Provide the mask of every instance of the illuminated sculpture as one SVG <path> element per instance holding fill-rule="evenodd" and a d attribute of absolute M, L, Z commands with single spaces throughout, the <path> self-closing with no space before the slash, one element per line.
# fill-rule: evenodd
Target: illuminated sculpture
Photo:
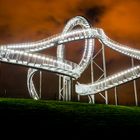
<path fill-rule="evenodd" d="M 107 37 L 102 29 L 98 28 L 92 28 L 84 17 L 76 16 L 69 21 L 65 27 L 62 33 L 53 36 L 49 38 L 34 42 L 17 44 L 3 45 L 0 46 L 0 61 L 7 63 L 16 64 L 25 66 L 29 67 L 27 78 L 27 84 L 30 96 L 36 99 L 40 98 L 36 91 L 33 81 L 33 76 L 37 70 L 45 70 L 59 74 L 60 74 L 59 79 L 59 92 L 62 87 L 62 83 L 67 85 L 63 94 L 67 96 L 71 91 L 71 80 L 75 80 L 80 77 L 89 64 L 93 55 L 94 49 L 94 38 L 96 38 L 103 44 L 112 49 L 130 57 L 140 60 L 140 51 L 135 49 L 129 48 L 128 46 L 122 45 L 114 41 Z M 88 95 L 90 99 L 94 94 L 95 94 L 117 86 L 140 77 L 140 66 L 137 66 L 113 75 L 99 80 L 91 83 L 92 84 L 83 84 L 77 83 L 75 87 L 77 94 L 82 95 Z M 79 64 L 74 63 L 65 59 L 64 48 L 65 50 L 65 43 L 74 41 L 79 40 L 83 40 L 81 39 L 85 39 L 85 46 L 82 58 Z M 57 47 L 57 57 L 48 56 L 43 54 L 37 54 L 33 52 L 38 52 L 44 50 L 51 47 Z M 82 28 L 77 30 L 73 28 L 78 25 Z M 61 99 L 61 92 L 59 97 Z M 69 99 L 70 101 L 70 96 Z"/>

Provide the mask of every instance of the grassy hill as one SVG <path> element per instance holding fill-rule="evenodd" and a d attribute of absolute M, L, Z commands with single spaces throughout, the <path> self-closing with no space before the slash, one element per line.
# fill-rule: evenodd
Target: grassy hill
<path fill-rule="evenodd" d="M 44 100 L 40 100 L 36 101 L 32 99 L 24 99 L 4 98 L 0 98 L 0 117 L 1 121 L 0 126 L 2 127 L 6 126 L 11 128 L 16 125 L 16 128 L 24 127 L 29 129 L 36 129 L 37 132 L 41 128 L 45 129 L 49 129 L 53 131 L 64 130 L 79 131 L 82 133 L 94 131 L 102 131 L 107 130 L 109 131 L 113 129 L 118 130 L 135 130 L 133 129 L 139 130 L 140 126 L 140 107 L 132 106 L 120 106 L 100 104 L 92 104 L 77 102 L 50 101 Z"/>

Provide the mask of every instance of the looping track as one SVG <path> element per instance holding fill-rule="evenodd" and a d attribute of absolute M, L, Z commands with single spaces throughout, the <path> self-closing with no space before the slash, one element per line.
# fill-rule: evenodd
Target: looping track
<path fill-rule="evenodd" d="M 90 62 L 91 57 L 93 56 L 94 48 L 94 40 L 95 38 L 101 41 L 105 46 L 110 48 L 118 52 L 128 56 L 140 60 L 140 51 L 118 43 L 112 40 L 106 35 L 102 29 L 98 28 L 92 28 L 84 17 L 76 16 L 69 21 L 65 27 L 62 33 L 53 36 L 39 41 L 34 42 L 17 44 L 3 45 L 0 46 L 0 61 L 7 63 L 21 65 L 25 66 L 29 68 L 27 76 L 27 84 L 30 96 L 36 99 L 40 99 L 36 91 L 33 81 L 33 76 L 36 71 L 40 69 L 67 76 L 73 78 L 73 80 L 79 78 L 84 71 L 88 66 Z M 83 84 L 77 83 L 75 88 L 77 93 L 80 95 L 92 95 L 116 86 L 122 84 L 140 77 L 140 66 L 137 66 L 121 72 L 105 78 L 98 81 L 96 81 L 92 84 Z M 79 64 L 69 61 L 64 58 L 64 53 L 65 43 L 85 39 L 85 45 L 83 55 L 81 60 Z M 52 47 L 57 47 L 57 57 L 48 56 L 43 54 L 35 53 Z M 82 29 L 74 29 L 75 26 L 80 26 Z"/>

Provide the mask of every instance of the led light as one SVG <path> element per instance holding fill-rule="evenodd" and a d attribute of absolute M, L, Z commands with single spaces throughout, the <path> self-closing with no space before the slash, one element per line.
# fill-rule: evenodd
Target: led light
<path fill-rule="evenodd" d="M 67 24 L 64 29 L 62 33 L 39 41 L 34 42 L 17 44 L 7 45 L 2 45 L 0 48 L 1 57 L 1 61 L 14 63 L 15 64 L 20 64 L 18 63 L 25 65 L 29 67 L 31 66 L 38 69 L 42 69 L 58 73 L 65 74 L 72 77 L 77 78 L 75 79 L 79 78 L 84 71 L 88 66 L 90 62 L 90 58 L 92 57 L 94 49 L 94 42 L 93 38 L 97 38 L 98 39 L 103 43 L 112 49 L 128 56 L 135 58 L 139 60 L 140 58 L 140 51 L 118 43 L 112 40 L 108 37 L 106 35 L 102 29 L 96 28 L 91 28 L 89 24 L 85 18 L 78 16 L 76 17 L 71 19 Z M 140 76 L 140 66 L 135 67 L 113 75 L 104 79 L 103 79 L 92 84 L 84 85 L 86 84 L 81 84 L 80 87 L 80 94 L 85 95 L 93 94 L 104 90 L 114 86 L 117 85 L 127 82 Z M 79 40 L 81 39 L 85 39 L 84 50 L 82 57 L 78 65 L 72 62 L 67 61 L 63 58 L 65 58 L 64 49 L 65 48 L 64 44 L 71 41 Z M 28 89 L 30 94 L 34 99 L 38 99 L 39 97 L 37 94 L 32 78 L 34 74 L 37 70 L 31 69 L 29 69 L 27 77 Z M 57 48 L 57 58 L 54 57 L 46 56 L 39 54 L 40 55 L 31 53 L 33 52 L 37 52 L 51 47 L 53 47 L 57 44 L 62 44 L 62 46 L 59 45 Z M 81 29 L 76 30 L 74 29 L 77 25 L 81 27 Z M 22 64 L 21 60 L 21 56 L 26 58 L 25 59 Z M 77 89 L 79 88 L 77 85 Z M 36 62 L 31 62 L 34 61 Z"/>

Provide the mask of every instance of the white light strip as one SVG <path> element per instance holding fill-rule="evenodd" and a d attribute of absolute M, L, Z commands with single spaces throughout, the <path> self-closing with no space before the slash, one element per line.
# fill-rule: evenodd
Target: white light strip
<path fill-rule="evenodd" d="M 45 39 L 34 42 L 17 44 L 1 45 L 0 48 L 0 61 L 7 63 L 22 65 L 26 66 L 30 68 L 28 72 L 27 79 L 27 83 L 30 95 L 35 99 L 39 98 L 35 89 L 35 87 L 32 78 L 37 69 L 41 69 L 57 73 L 61 73 L 62 75 L 66 75 L 72 77 L 76 79 L 79 78 L 84 71 L 88 66 L 90 59 L 93 54 L 94 48 L 94 40 L 92 39 L 96 38 L 99 39 L 102 43 L 111 48 L 123 54 L 134 58 L 139 60 L 140 58 L 140 51 L 118 43 L 114 41 L 107 37 L 102 29 L 96 28 L 91 28 L 89 24 L 86 19 L 80 16 L 76 16 L 78 17 L 73 18 L 68 22 L 63 31 L 61 34 L 58 34 Z M 140 73 L 139 66 L 133 68 L 111 76 L 98 82 L 96 82 L 92 84 L 82 84 L 76 85 L 76 91 L 78 94 L 87 95 L 97 93 L 120 84 L 127 82 L 138 77 L 139 77 L 139 71 Z M 82 40 L 80 39 L 85 39 L 85 46 L 82 58 L 79 64 L 76 64 L 72 62 L 68 61 L 64 59 L 64 44 L 68 42 L 79 40 Z M 52 47 L 57 47 L 58 45 L 57 52 L 57 58 L 53 57 L 39 54 L 35 54 L 31 52 L 38 52 L 45 49 Z M 82 29 L 74 30 L 73 29 L 76 25 L 80 25 Z M 35 68 L 36 69 L 31 69 L 31 68 Z"/>

